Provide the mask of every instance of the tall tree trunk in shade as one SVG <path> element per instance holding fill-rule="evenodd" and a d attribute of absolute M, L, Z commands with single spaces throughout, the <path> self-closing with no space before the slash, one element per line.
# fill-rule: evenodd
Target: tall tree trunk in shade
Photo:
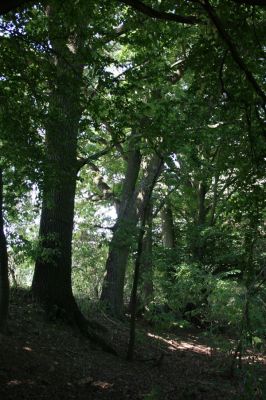
<path fill-rule="evenodd" d="M 162 230 L 162 234 L 163 244 L 165 248 L 174 250 L 176 243 L 174 224 L 173 214 L 172 211 L 171 206 L 168 201 L 165 206 L 163 208 L 161 212 Z"/>
<path fill-rule="evenodd" d="M 208 210 L 206 207 L 206 196 L 208 189 L 206 184 L 202 181 L 199 182 L 199 183 L 197 195 L 198 199 L 198 212 L 197 219 L 196 224 L 197 222 L 196 228 L 197 230 L 195 238 L 195 242 L 193 248 L 193 256 L 194 260 L 198 262 L 202 262 L 203 261 L 205 244 L 201 236 L 201 232 L 204 227 L 206 223 L 206 216 L 208 212 Z"/>
<path fill-rule="evenodd" d="M 140 183 L 137 186 L 137 180 L 140 167 L 140 154 L 136 154 L 134 149 L 129 158 L 127 170 L 126 174 L 118 219 L 116 223 L 112 240 L 109 249 L 109 254 L 106 265 L 106 274 L 104 279 L 101 300 L 106 302 L 111 313 L 118 318 L 122 317 L 124 312 L 124 306 L 123 299 L 125 275 L 128 259 L 130 253 L 132 242 L 135 236 L 138 221 L 142 219 L 144 210 L 149 200 L 150 193 L 149 192 L 155 176 L 159 176 L 158 169 L 161 164 L 161 160 L 156 154 L 152 157 L 146 169 L 145 174 Z M 136 171 L 133 176 L 131 171 L 132 170 Z"/>
<path fill-rule="evenodd" d="M 129 341 L 127 355 L 127 360 L 130 361 L 133 359 L 136 332 L 135 329 L 136 323 L 137 305 L 138 299 L 137 294 L 140 275 L 141 261 L 143 254 L 143 249 L 145 230 L 150 210 L 150 203 L 153 190 L 159 176 L 163 168 L 163 159 L 155 155 L 151 161 L 150 166 L 149 164 L 148 184 L 145 189 L 145 192 L 141 191 L 143 200 L 140 215 L 140 228 L 137 243 L 137 252 L 135 261 L 135 265 L 133 281 L 131 297 L 131 305 L 130 330 Z"/>
<path fill-rule="evenodd" d="M 79 58 L 79 50 L 82 46 L 81 40 L 77 37 L 73 38 L 63 33 L 55 22 L 57 18 L 56 13 L 50 6 L 48 10 L 49 18 L 49 32 L 51 45 L 54 53 L 54 74 L 51 87 L 49 102 L 49 110 L 46 127 L 46 161 L 44 169 L 44 179 L 42 209 L 39 234 L 40 252 L 36 262 L 32 286 L 34 296 L 49 309 L 54 306 L 64 309 L 72 317 L 81 318 L 72 293 L 71 276 L 71 251 L 73 226 L 77 163 L 76 158 L 78 129 L 81 115 L 80 97 L 83 68 Z"/>
<path fill-rule="evenodd" d="M 153 278 L 153 262 L 152 257 L 153 237 L 152 233 L 153 217 L 153 212 L 152 201 L 151 199 L 147 212 L 147 216 L 145 233 L 144 235 L 142 249 L 142 253 L 140 269 L 140 277 L 141 285 L 140 302 L 142 307 L 144 307 L 150 303 L 153 299 L 154 295 Z"/>
<path fill-rule="evenodd" d="M 152 235 L 152 231 L 153 213 L 152 200 L 150 200 L 150 204 L 148 205 L 147 212 L 146 226 L 142 241 L 142 252 L 140 260 L 139 283 L 138 293 L 136 307 L 136 312 L 141 314 L 144 310 L 145 306 L 149 304 L 153 299 L 154 294 L 153 279 L 152 249 L 153 241 Z M 131 291 L 129 310 L 131 313 L 132 307 L 133 295 Z"/>
<path fill-rule="evenodd" d="M 167 256 L 168 262 L 166 273 L 170 281 L 173 281 L 175 272 L 176 272 L 174 265 L 176 258 L 177 247 L 176 244 L 176 234 L 175 230 L 173 213 L 171 204 L 169 200 L 167 200 L 166 203 L 161 212 L 162 234 L 162 239 L 165 250 Z"/>
<path fill-rule="evenodd" d="M 8 261 L 7 246 L 6 239 L 4 231 L 3 208 L 3 181 L 2 170 L 0 167 L 0 333 L 5 333 L 7 328 L 7 324 L 9 301 L 9 288 L 8 267 Z"/>
<path fill-rule="evenodd" d="M 127 262 L 130 251 L 132 241 L 137 222 L 135 191 L 140 168 L 141 159 L 140 150 L 136 148 L 129 152 L 125 177 L 120 204 L 118 212 L 118 217 L 113 232 L 113 236 L 109 248 L 109 253 L 106 265 L 106 274 L 104 279 L 101 297 L 102 301 L 106 302 L 110 312 L 115 316 L 119 318 L 123 315 L 123 295 L 125 275 Z"/>

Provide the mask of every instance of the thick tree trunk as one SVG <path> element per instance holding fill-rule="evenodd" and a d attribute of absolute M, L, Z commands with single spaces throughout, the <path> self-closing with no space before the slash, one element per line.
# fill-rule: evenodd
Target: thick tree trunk
<path fill-rule="evenodd" d="M 101 300 L 106 303 L 111 313 L 116 317 L 121 318 L 123 314 L 123 293 L 126 267 L 131 246 L 134 235 L 137 222 L 135 192 L 135 190 L 140 168 L 141 157 L 139 149 L 135 148 L 129 153 L 126 173 L 122 193 L 120 205 L 118 211 L 118 218 L 114 228 L 113 235 L 109 248 L 109 253 L 106 265 L 106 274 L 104 279 L 101 297 Z"/>
<path fill-rule="evenodd" d="M 45 308 L 47 312 L 57 316 L 62 316 L 71 323 L 77 325 L 82 333 L 101 347 L 106 351 L 116 354 L 115 350 L 99 334 L 95 333 L 94 328 L 100 329 L 100 325 L 86 319 L 78 308 L 72 292 L 71 274 L 72 254 L 72 239 L 77 166 L 77 161 L 76 157 L 79 122 L 81 115 L 80 97 L 83 69 L 78 50 L 83 47 L 81 41 L 85 39 L 84 31 L 78 44 L 78 36 L 66 38 L 65 33 L 56 31 L 58 28 L 53 17 L 50 24 L 51 44 L 56 55 L 55 64 L 55 72 L 56 80 L 51 88 L 50 99 L 46 130 L 46 160 L 44 172 L 43 200 L 39 234 L 40 252 L 36 262 L 32 285 L 32 291 L 34 296 Z M 49 14 L 53 12 L 49 7 Z"/>
<path fill-rule="evenodd" d="M 6 239 L 4 231 L 3 208 L 3 187 L 2 170 L 0 167 L 0 333 L 5 333 L 7 329 L 7 324 L 9 301 L 9 288 L 8 267 L 8 259 Z"/>
<path fill-rule="evenodd" d="M 54 75 L 50 95 L 46 131 L 46 160 L 44 172 L 44 179 L 42 209 L 39 235 L 40 251 L 36 262 L 32 286 L 33 295 L 49 309 L 57 307 L 74 316 L 78 316 L 78 311 L 72 294 L 71 277 L 71 251 L 74 211 L 74 205 L 77 167 L 76 160 L 77 141 L 79 122 L 81 116 L 80 97 L 82 78 L 82 68 L 78 62 L 77 50 L 74 43 L 62 33 L 58 27 L 53 25 L 55 17 L 53 10 L 49 8 L 51 44 L 56 55 L 54 61 Z"/>

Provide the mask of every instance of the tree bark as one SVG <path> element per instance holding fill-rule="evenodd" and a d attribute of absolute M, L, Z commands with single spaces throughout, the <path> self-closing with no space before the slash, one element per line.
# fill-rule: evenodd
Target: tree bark
<path fill-rule="evenodd" d="M 140 258 L 140 263 L 139 282 L 140 280 L 137 302 L 136 309 L 137 307 L 137 313 L 143 313 L 145 306 L 149 304 L 149 302 L 153 300 L 154 293 L 153 290 L 153 278 L 152 255 L 152 247 L 153 243 L 152 236 L 152 225 L 153 219 L 152 206 L 152 202 L 151 200 L 149 206 L 148 204 L 146 226 L 143 238 L 141 260 Z M 131 292 L 129 307 L 129 313 L 132 309 L 133 293 L 133 289 Z"/>
<path fill-rule="evenodd" d="M 162 210 L 161 212 L 162 228 L 162 233 L 163 243 L 164 247 L 170 249 L 174 249 L 176 244 L 175 233 L 173 217 L 172 209 L 169 203 L 169 201 Z"/>
<path fill-rule="evenodd" d="M 134 235 L 137 222 L 135 193 L 136 185 L 140 169 L 141 158 L 140 151 L 137 147 L 129 152 L 127 166 L 120 204 L 118 208 L 118 217 L 113 232 L 113 236 L 109 248 L 109 253 L 106 264 L 106 274 L 104 280 L 102 289 L 101 300 L 106 303 L 111 314 L 118 318 L 122 317 L 124 312 L 123 295 L 125 275 L 126 267 L 131 246 Z"/>
<path fill-rule="evenodd" d="M 148 218 L 150 205 L 150 201 L 154 187 L 161 172 L 163 167 L 163 159 L 155 155 L 151 161 L 149 171 L 154 173 L 152 175 L 148 173 L 148 181 L 149 183 L 146 188 L 144 199 L 142 206 L 140 221 L 140 229 L 138 239 L 137 253 L 136 257 L 131 300 L 131 308 L 130 329 L 130 333 L 127 356 L 127 361 L 132 361 L 133 359 L 135 343 L 135 328 L 136 322 L 137 302 L 137 293 L 139 281 L 140 274 L 141 262 L 143 255 L 143 248 L 146 223 Z"/>
<path fill-rule="evenodd" d="M 154 297 L 153 276 L 153 262 L 152 257 L 153 237 L 152 233 L 153 217 L 153 212 L 152 201 L 151 199 L 147 212 L 147 217 L 145 234 L 143 239 L 141 263 L 140 270 L 141 287 L 140 297 L 140 301 L 141 307 L 145 307 L 152 301 Z"/>
<path fill-rule="evenodd" d="M 134 238 L 138 221 L 142 220 L 147 201 L 149 201 L 149 191 L 158 170 L 158 166 L 161 161 L 157 155 L 153 156 L 148 165 L 146 173 L 139 185 L 136 185 L 140 167 L 140 153 L 136 154 L 134 149 L 133 152 L 129 157 L 128 165 L 124 185 L 117 223 L 116 223 L 112 240 L 110 244 L 109 254 L 106 265 L 106 274 L 104 279 L 101 300 L 107 303 L 109 310 L 115 317 L 120 318 L 124 315 L 124 310 L 123 295 L 124 289 L 125 273 L 132 243 Z"/>
<path fill-rule="evenodd" d="M 174 267 L 175 259 L 175 252 L 177 251 L 176 244 L 176 234 L 175 230 L 173 214 L 171 205 L 169 200 L 167 200 L 166 204 L 163 208 L 161 212 L 162 230 L 162 235 L 163 245 L 165 249 L 168 260 L 167 276 L 168 276 L 170 282 L 174 280 L 174 275 L 176 271 Z"/>
<path fill-rule="evenodd" d="M 3 206 L 3 183 L 2 170 L 0 167 L 0 333 L 6 333 L 7 328 L 7 324 L 9 303 L 9 288 L 8 267 L 8 261 L 7 246 L 6 239 L 4 231 Z"/>
<path fill-rule="evenodd" d="M 196 229 L 194 240 L 193 251 L 193 257 L 196 262 L 201 262 L 203 261 L 204 253 L 204 248 L 205 246 L 201 237 L 200 234 L 206 223 L 206 216 L 208 212 L 208 210 L 206 207 L 206 194 L 208 190 L 206 184 L 202 181 L 200 181 L 199 184 L 197 192 L 198 202 L 198 214 L 197 216 L 195 229 Z"/>
<path fill-rule="evenodd" d="M 80 96 L 83 69 L 78 62 L 78 46 L 82 47 L 82 44 L 71 40 L 71 36 L 66 37 L 54 23 L 57 17 L 55 12 L 50 6 L 49 10 L 49 30 L 50 40 L 54 53 L 56 54 L 52 68 L 54 72 L 54 79 L 52 83 L 49 102 L 49 110 L 46 128 L 46 162 L 44 170 L 43 199 L 39 234 L 40 250 L 36 263 L 32 285 L 32 290 L 35 297 L 48 309 L 55 307 L 62 309 L 73 318 L 79 320 L 80 316 L 72 293 L 71 276 L 71 251 L 77 166 L 76 162 L 77 139 L 80 119 L 81 115 Z M 67 47 L 71 44 L 71 50 Z"/>

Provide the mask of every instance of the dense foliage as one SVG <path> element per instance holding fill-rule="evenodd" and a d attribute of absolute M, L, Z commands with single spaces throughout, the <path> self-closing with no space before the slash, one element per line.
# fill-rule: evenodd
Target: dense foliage
<path fill-rule="evenodd" d="M 263 65 L 265 45 L 264 26 L 265 8 L 248 1 L 144 1 L 63 1 L 52 0 L 41 2 L 27 2 L 20 8 L 2 16 L 0 22 L 1 50 L 0 103 L 0 168 L 3 173 L 4 222 L 9 256 L 9 275 L 12 284 L 30 286 L 36 261 L 33 289 L 35 296 L 43 303 L 69 311 L 82 330 L 84 325 L 73 304 L 72 287 L 82 307 L 85 299 L 99 303 L 117 317 L 132 309 L 132 282 L 138 285 L 137 312 L 163 328 L 194 325 L 213 333 L 228 333 L 258 344 L 265 340 L 266 317 L 265 260 L 266 253 L 265 230 L 265 102 Z"/>

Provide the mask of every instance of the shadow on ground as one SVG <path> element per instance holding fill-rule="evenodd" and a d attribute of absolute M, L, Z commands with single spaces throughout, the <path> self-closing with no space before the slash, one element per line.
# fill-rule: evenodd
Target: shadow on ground
<path fill-rule="evenodd" d="M 13 299 L 10 309 L 10 323 L 11 335 L 1 338 L 0 367 L 0 400 L 33 400 L 52 399 L 59 400 L 119 399 L 181 400 L 192 399 L 199 400 L 246 399 L 246 389 L 238 378 L 232 379 L 228 374 L 229 361 L 225 354 L 215 350 L 204 340 L 200 339 L 198 332 L 178 332 L 174 334 L 160 334 L 143 327 L 138 331 L 135 361 L 129 364 L 125 359 L 128 337 L 128 329 L 127 325 L 102 317 L 101 321 L 108 327 L 113 343 L 120 356 L 114 357 L 95 348 L 76 332 L 57 322 L 47 322 L 38 306 L 32 303 L 30 297 L 20 294 Z M 255 384 L 251 389 L 251 399 L 263 399 L 263 395 Z M 265 373 L 265 358 L 260 359 L 260 374 Z"/>

